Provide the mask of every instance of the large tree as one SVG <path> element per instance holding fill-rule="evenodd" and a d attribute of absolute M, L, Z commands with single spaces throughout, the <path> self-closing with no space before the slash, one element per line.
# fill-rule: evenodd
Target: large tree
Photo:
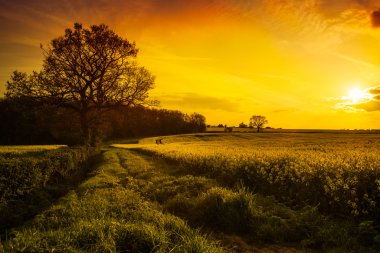
<path fill-rule="evenodd" d="M 30 75 L 15 71 L 8 82 L 6 96 L 11 98 L 18 97 L 28 97 L 41 102 L 71 109 L 79 115 L 83 144 L 89 145 L 93 144 L 96 134 L 97 125 L 91 125 L 90 115 L 97 115 L 95 122 L 99 122 L 99 118 L 104 110 L 122 106 L 129 107 L 143 104 L 147 102 L 149 90 L 153 89 L 154 77 L 145 68 L 137 66 L 134 60 L 138 51 L 133 43 L 119 36 L 105 25 L 94 25 L 86 29 L 76 22 L 73 29 L 66 29 L 64 35 L 52 40 L 47 48 L 42 47 L 45 58 L 41 72 L 34 72 Z"/>
<path fill-rule="evenodd" d="M 268 123 L 268 122 L 265 116 L 258 115 L 254 115 L 250 118 L 250 122 L 249 125 L 257 129 L 257 132 L 260 132 L 260 128 L 261 130 L 264 126 L 264 125 Z"/>

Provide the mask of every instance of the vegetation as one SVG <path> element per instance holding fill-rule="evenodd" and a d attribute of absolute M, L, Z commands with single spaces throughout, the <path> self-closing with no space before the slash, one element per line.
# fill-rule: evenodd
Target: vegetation
<path fill-rule="evenodd" d="M 32 221 L 8 227 L 6 240 L 1 243 L 6 252 L 26 251 L 30 252 L 49 251 L 82 252 L 119 252 L 123 251 L 142 252 L 239 252 L 259 250 L 270 250 L 299 252 L 310 249 L 326 252 L 375 252 L 379 250 L 378 181 L 379 155 L 374 147 L 380 145 L 380 138 L 376 135 L 354 134 L 292 134 L 251 134 L 201 134 L 166 136 L 143 139 L 137 144 L 116 144 L 127 149 L 105 149 L 101 160 L 84 182 L 73 188 L 57 202 L 51 202 L 38 212 Z M 70 152 L 68 148 L 34 153 L 15 154 L 3 153 L 9 159 L 19 156 L 26 158 L 45 157 L 50 152 Z M 159 145 L 155 144 L 157 139 L 161 140 Z M 14 195 L 16 200 L 23 197 Z M 351 197 L 354 192 L 357 199 Z"/>
<path fill-rule="evenodd" d="M 22 145 L 20 146 L 14 145 L 10 146 L 0 146 L 0 155 L 1 157 L 1 153 L 14 153 L 12 154 L 19 153 L 17 154 L 24 153 L 35 152 L 51 150 L 67 147 L 66 145 Z"/>
<path fill-rule="evenodd" d="M 139 148 L 145 153 L 157 155 L 172 163 L 177 164 L 184 172 L 213 179 L 223 186 L 232 189 L 239 185 L 246 187 L 244 191 L 232 192 L 217 188 L 209 191 L 193 200 L 188 201 L 182 196 L 173 199 L 175 206 L 184 206 L 191 216 L 200 212 L 196 210 L 205 210 L 213 213 L 203 214 L 210 218 L 203 219 L 203 223 L 216 222 L 215 226 L 229 232 L 247 232 L 261 239 L 291 241 L 295 240 L 313 247 L 319 245 L 325 249 L 333 247 L 358 250 L 363 246 L 378 247 L 379 241 L 380 186 L 379 155 L 377 148 L 380 142 L 378 136 L 353 135 L 303 134 L 270 134 L 263 136 L 245 134 L 225 135 L 206 134 L 191 136 L 181 136 L 176 140 L 172 137 L 162 139 L 163 145 L 148 145 Z M 238 217 L 249 217 L 240 224 L 250 224 L 258 219 L 257 210 L 253 210 L 250 203 L 258 202 L 252 193 L 259 193 L 273 196 L 288 207 L 281 209 L 281 214 L 272 214 L 279 217 L 278 223 L 271 223 L 269 230 L 281 230 L 275 237 L 267 236 L 260 237 L 257 233 L 260 229 L 256 224 L 253 229 L 250 225 L 245 228 L 241 225 L 235 226 L 243 231 L 236 230 L 225 224 L 236 224 Z M 217 209 L 228 212 L 215 221 Z M 273 205 L 274 201 L 267 201 L 265 205 Z M 175 204 L 179 199 L 186 204 Z M 333 237 L 333 234 L 338 234 L 343 237 Z M 290 230 L 283 231 L 279 226 Z M 313 219 L 317 223 L 310 223 Z M 196 207 L 202 205 L 201 209 Z"/>
<path fill-rule="evenodd" d="M 77 189 L 70 192 L 56 204 L 40 214 L 29 224 L 20 229 L 14 231 L 11 239 L 3 243 L 3 249 L 7 252 L 43 252 L 47 251 L 70 252 L 211 252 L 225 252 L 216 243 L 208 239 L 197 230 L 191 228 L 181 219 L 172 215 L 163 213 L 158 205 L 148 201 L 133 189 L 132 178 L 128 176 L 127 170 L 120 163 L 120 153 L 113 151 L 107 151 L 103 156 L 103 161 L 91 175 L 89 179 L 80 185 Z M 142 167 L 138 160 L 133 160 L 130 169 Z"/>
<path fill-rule="evenodd" d="M 258 115 L 254 115 L 250 118 L 249 125 L 251 127 L 253 127 L 257 129 L 257 132 L 260 132 L 260 129 L 262 129 L 266 123 L 267 125 L 268 123 L 268 121 L 265 116 Z"/>
<path fill-rule="evenodd" d="M 243 122 L 242 121 L 239 125 L 239 128 L 247 128 L 248 126 Z"/>
<path fill-rule="evenodd" d="M 34 147 L 34 153 L 30 147 L 28 153 L 23 146 L 18 150 L 14 147 L 11 149 L 0 148 L 0 161 L 0 233 L 4 234 L 6 230 L 15 226 L 22 224 L 25 220 L 29 219 L 39 212 L 57 198 L 65 194 L 70 184 L 75 184 L 76 181 L 83 177 L 87 168 L 89 159 L 95 152 L 91 150 L 82 148 L 63 148 L 46 151 L 48 147 L 44 146 L 42 147 Z"/>
<path fill-rule="evenodd" d="M 138 51 L 133 43 L 118 36 L 105 25 L 93 26 L 87 29 L 76 23 L 73 29 L 66 29 L 65 34 L 53 40 L 47 49 L 43 49 L 45 58 L 42 71 L 28 74 L 15 71 L 7 84 L 6 99 L 0 99 L 0 143 L 10 144 L 63 143 L 70 145 L 79 144 L 84 146 L 72 148 L 58 146 L 0 147 L 0 251 L 15 252 L 236 252 L 255 251 L 251 246 L 258 242 L 273 245 L 281 243 L 280 250 L 298 251 L 312 249 L 330 252 L 377 252 L 380 248 L 380 136 L 368 134 L 322 133 L 220 134 L 201 134 L 206 130 L 205 117 L 197 112 L 189 115 L 180 112 L 146 107 L 157 103 L 148 99 L 148 93 L 153 88 L 154 76 L 134 61 Z M 104 148 L 100 162 L 93 157 L 99 150 L 88 146 L 99 147 L 103 139 L 162 135 L 197 132 L 191 135 L 164 136 L 144 139 L 128 139 L 113 147 L 124 147 L 128 149 Z M 259 132 L 268 122 L 265 116 L 253 115 L 248 125 Z M 242 121 L 239 131 L 250 131 Z M 224 125 L 224 132 L 232 132 L 234 128 Z M 225 240 L 234 235 L 237 239 Z"/>
<path fill-rule="evenodd" d="M 48 144 L 63 143 L 69 145 L 76 145 L 81 143 L 82 139 L 80 132 L 80 121 L 78 115 L 67 109 L 48 106 L 36 106 L 24 99 L 0 99 L 0 130 L 2 134 L 0 136 L 0 144 L 5 145 Z M 115 110 L 109 111 L 107 115 L 104 115 L 103 121 L 99 122 L 97 130 L 100 139 L 116 139 L 146 136 L 155 136 L 172 134 L 189 133 L 204 131 L 205 123 L 204 116 L 196 113 L 188 115 L 179 111 L 136 106 L 131 108 L 122 107 Z"/>
<path fill-rule="evenodd" d="M 15 71 L 7 85 L 6 97 L 15 98 L 26 98 L 36 102 L 45 103 L 69 109 L 76 113 L 79 118 L 82 139 L 82 143 L 88 145 L 95 145 L 98 141 L 97 129 L 104 111 L 122 106 L 128 107 L 145 104 L 148 97 L 148 92 L 153 88 L 154 78 L 145 68 L 137 66 L 132 59 L 136 56 L 138 51 L 134 44 L 116 34 L 105 25 L 94 25 L 87 29 L 83 28 L 81 24 L 75 23 L 73 29 L 66 29 L 64 35 L 52 40 L 49 47 L 43 51 L 45 57 L 43 67 L 40 72 L 34 72 L 30 75 Z"/>

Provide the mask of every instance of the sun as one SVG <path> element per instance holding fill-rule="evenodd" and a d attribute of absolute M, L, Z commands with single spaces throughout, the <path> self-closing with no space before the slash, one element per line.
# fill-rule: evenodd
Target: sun
<path fill-rule="evenodd" d="M 367 98 L 369 94 L 364 91 L 359 89 L 360 88 L 352 88 L 348 90 L 348 94 L 347 99 L 351 100 L 353 104 L 354 103 L 358 103 L 358 102 Z"/>

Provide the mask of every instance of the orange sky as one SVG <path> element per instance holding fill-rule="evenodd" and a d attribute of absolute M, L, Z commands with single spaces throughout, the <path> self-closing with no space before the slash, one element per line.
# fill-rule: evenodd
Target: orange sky
<path fill-rule="evenodd" d="M 362 0 L 186 0 L 74 0 L 20 0 L 14 1 L 0 0 L 0 93 L 4 91 L 5 83 L 14 69 L 29 72 L 41 68 L 42 56 L 39 44 L 46 44 L 52 39 L 63 34 L 65 28 L 71 27 L 75 21 L 85 25 L 105 23 L 122 36 L 136 42 L 140 50 L 138 61 L 156 76 L 156 87 L 150 94 L 161 101 L 162 107 L 191 113 L 195 111 L 205 115 L 209 124 L 222 124 L 237 125 L 243 121 L 247 123 L 250 116 L 259 114 L 267 116 L 270 126 L 286 128 L 380 128 L 380 27 L 379 13 L 380 1 Z M 354 88 L 368 95 L 355 99 L 349 95 Z"/>

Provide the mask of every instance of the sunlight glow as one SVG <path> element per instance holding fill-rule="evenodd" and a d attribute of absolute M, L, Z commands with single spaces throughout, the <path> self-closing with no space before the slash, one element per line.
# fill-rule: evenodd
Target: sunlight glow
<path fill-rule="evenodd" d="M 367 98 L 368 98 L 369 94 L 368 93 L 364 91 L 359 89 L 360 88 L 353 88 L 349 90 L 348 93 L 347 99 L 351 100 L 354 104 Z"/>

